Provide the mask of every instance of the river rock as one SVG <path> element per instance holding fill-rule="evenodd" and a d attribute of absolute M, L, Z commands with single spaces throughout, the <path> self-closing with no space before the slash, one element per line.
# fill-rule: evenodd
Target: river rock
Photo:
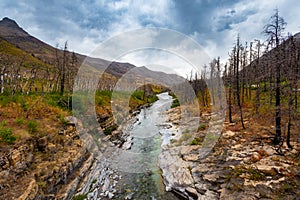
<path fill-rule="evenodd" d="M 171 189 L 185 188 L 185 187 L 193 185 L 194 181 L 186 163 L 178 156 L 178 153 L 179 149 L 177 148 L 173 148 L 163 152 L 160 154 L 158 159 L 159 161 L 159 165 L 162 170 L 162 176 L 164 177 L 164 181 L 166 188 L 167 189 Z"/>
<path fill-rule="evenodd" d="M 69 125 L 76 126 L 78 122 L 77 118 L 73 116 L 67 116 L 66 118 L 65 116 L 65 120 L 68 126 Z"/>
<path fill-rule="evenodd" d="M 132 144 L 132 140 L 133 138 L 132 137 L 128 137 L 124 143 L 123 143 L 122 147 L 124 150 L 128 150 L 131 149 Z"/>
<path fill-rule="evenodd" d="M 110 192 L 108 194 L 108 198 L 111 199 L 114 197 L 114 194 Z"/>

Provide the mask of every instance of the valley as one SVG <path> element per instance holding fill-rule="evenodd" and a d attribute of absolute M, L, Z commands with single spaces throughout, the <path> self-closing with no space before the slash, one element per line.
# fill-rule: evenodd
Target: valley
<path fill-rule="evenodd" d="M 300 196 L 300 141 L 299 137 L 300 123 L 299 93 L 300 61 L 300 33 L 283 35 L 286 24 L 277 9 L 262 30 L 268 40 L 264 41 L 255 39 L 245 43 L 239 33 L 233 40 L 234 44 L 228 55 L 228 61 L 217 57 L 187 73 L 185 78 L 177 74 L 151 70 L 149 66 L 136 66 L 128 62 L 112 61 L 80 54 L 70 50 L 68 41 L 54 47 L 29 34 L 12 19 L 5 17 L 0 21 L 0 199 L 35 200 L 71 200 L 124 199 L 180 200 L 275 199 L 298 200 Z M 148 34 L 153 34 L 153 29 L 146 29 Z M 146 57 L 156 57 L 150 53 Z M 192 55 L 198 58 L 204 55 Z"/>

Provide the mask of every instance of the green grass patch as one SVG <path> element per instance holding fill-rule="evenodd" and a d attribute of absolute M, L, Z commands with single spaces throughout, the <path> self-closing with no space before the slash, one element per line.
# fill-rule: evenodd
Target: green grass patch
<path fill-rule="evenodd" d="M 197 137 L 195 137 L 191 142 L 190 144 L 193 145 L 199 145 L 203 142 L 203 138 Z"/>
<path fill-rule="evenodd" d="M 67 94 L 66 94 L 62 96 L 60 93 L 56 92 L 52 92 L 45 95 L 47 96 L 45 97 L 48 104 L 55 107 L 58 107 L 64 110 L 71 110 L 72 108 L 72 96 Z"/>
<path fill-rule="evenodd" d="M 37 127 L 38 125 L 36 121 L 34 120 L 30 120 L 27 124 L 27 128 L 29 133 L 32 134 L 36 133 L 37 131 Z"/>
<path fill-rule="evenodd" d="M 17 139 L 15 135 L 14 137 L 12 130 L 9 128 L 5 128 L 1 126 L 0 127 L 0 136 L 2 141 L 8 144 L 13 144 L 16 140 Z"/>
<path fill-rule="evenodd" d="M 18 118 L 15 119 L 17 120 L 15 120 L 18 126 L 22 126 L 20 125 L 24 124 L 24 118 L 22 117 Z"/>

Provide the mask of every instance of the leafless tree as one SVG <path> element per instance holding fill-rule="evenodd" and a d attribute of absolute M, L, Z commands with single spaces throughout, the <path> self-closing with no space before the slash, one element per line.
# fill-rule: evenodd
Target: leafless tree
<path fill-rule="evenodd" d="M 66 41 L 64 45 L 63 54 L 63 61 L 61 66 L 60 67 L 60 91 L 61 95 L 63 95 L 65 90 L 65 86 L 66 72 L 67 70 L 66 69 L 68 60 L 67 56 L 68 42 Z"/>
<path fill-rule="evenodd" d="M 240 111 L 240 118 L 243 129 L 245 129 L 244 123 L 243 121 L 243 117 L 242 106 L 240 98 L 240 77 L 239 73 L 240 57 L 240 51 L 242 46 L 240 44 L 240 38 L 238 35 L 237 39 L 237 43 L 235 49 L 236 49 L 236 53 L 234 59 L 235 74 L 236 90 L 237 103 Z"/>
<path fill-rule="evenodd" d="M 263 33 L 267 36 L 267 40 L 269 44 L 277 49 L 281 43 L 283 37 L 283 33 L 286 25 L 286 23 L 283 18 L 279 16 L 279 12 L 276 8 L 274 15 L 271 16 L 270 21 L 264 28 Z M 275 73 L 276 87 L 275 85 L 276 91 L 275 98 L 276 104 L 275 102 L 276 108 L 275 115 L 276 135 L 274 139 L 274 144 L 279 144 L 281 141 L 281 96 L 280 98 L 281 89 L 280 91 L 281 85 L 281 74 L 280 69 L 282 64 L 279 59 L 279 51 L 275 51 L 275 57 L 276 61 L 275 65 Z"/>

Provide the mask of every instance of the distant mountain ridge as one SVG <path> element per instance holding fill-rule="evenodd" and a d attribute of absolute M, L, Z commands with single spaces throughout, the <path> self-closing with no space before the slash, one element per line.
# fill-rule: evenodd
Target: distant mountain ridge
<path fill-rule="evenodd" d="M 0 22 L 0 37 L 16 47 L 45 63 L 54 66 L 55 64 L 55 57 L 57 49 L 46 43 L 32 36 L 20 27 L 17 22 L 5 16 Z M 84 61 L 90 65 L 98 69 L 104 69 L 108 66 L 105 72 L 117 78 L 121 77 L 130 70 L 137 67 L 129 63 L 112 62 L 99 58 L 91 58 L 81 54 L 75 53 L 78 61 L 76 68 L 78 69 Z M 146 68 L 140 68 L 137 70 L 135 70 L 136 77 L 140 79 L 151 79 L 155 82 L 159 82 L 161 80 L 169 80 L 165 82 L 171 83 L 178 84 L 184 81 L 184 78 L 174 74 L 168 74 L 161 72 L 152 71 Z M 63 51 L 62 50 L 58 50 L 58 54 L 62 57 Z M 72 52 L 66 52 L 70 58 L 72 56 Z"/>
<path fill-rule="evenodd" d="M 2 35 L 9 36 L 7 37 L 14 36 L 29 36 L 29 34 L 20 27 L 19 26 L 15 21 L 7 17 L 4 17 L 0 22 L 1 25 L 0 28 Z"/>

